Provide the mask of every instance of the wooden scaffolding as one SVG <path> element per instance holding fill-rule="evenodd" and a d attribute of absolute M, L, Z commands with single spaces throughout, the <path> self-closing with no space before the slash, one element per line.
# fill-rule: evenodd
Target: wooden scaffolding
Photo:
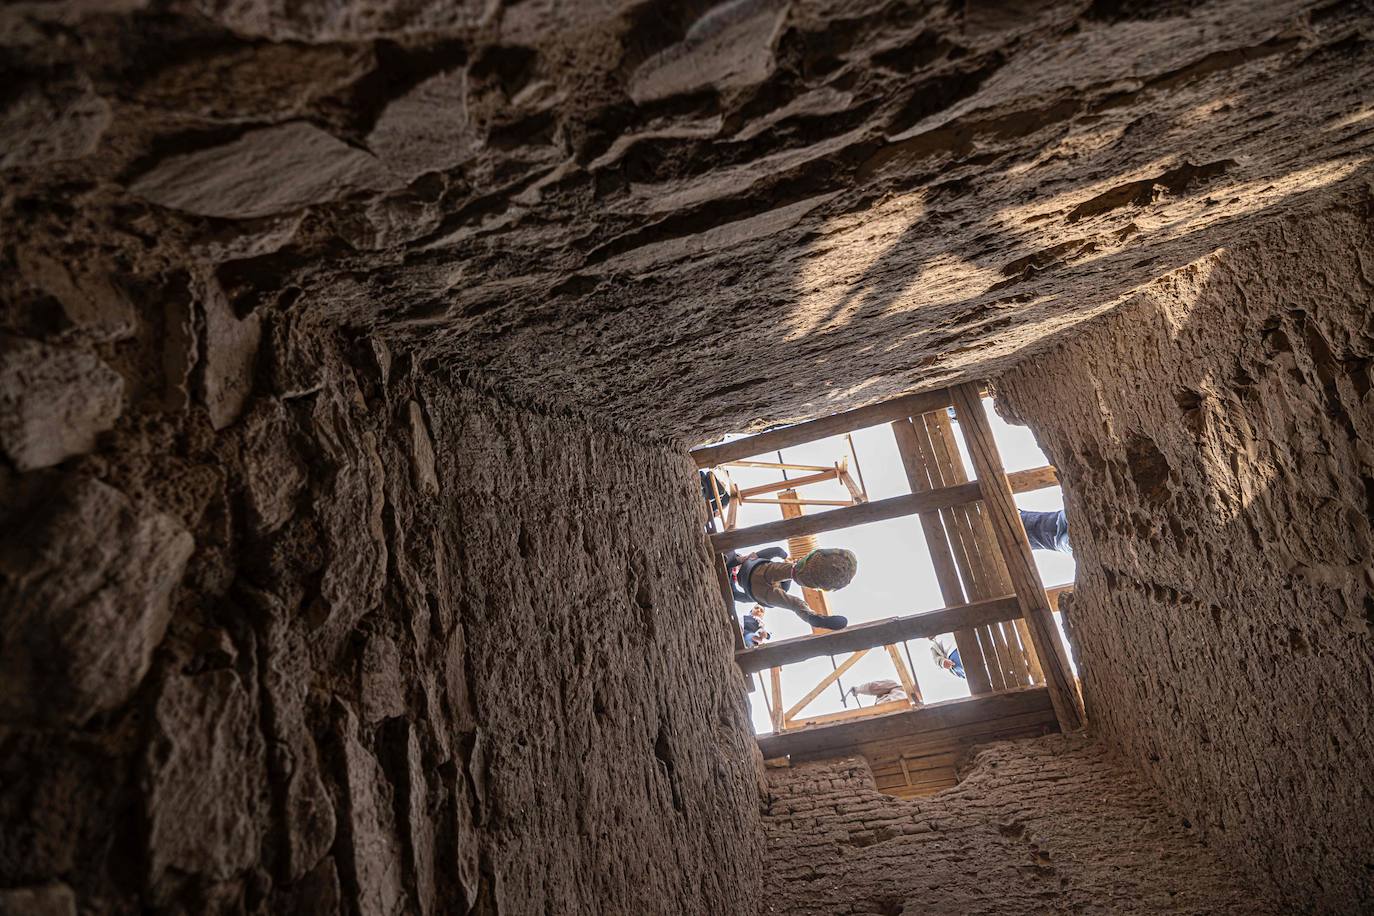
<path fill-rule="evenodd" d="M 1066 585 L 1047 593 L 1034 563 L 1012 494 L 1056 485 L 1053 467 L 1006 474 L 975 383 L 908 396 L 691 452 L 698 467 L 707 470 L 879 424 L 890 423 L 911 493 L 874 501 L 855 493 L 849 504 L 804 516 L 795 490 L 801 478 L 778 490 L 783 520 L 738 529 L 731 512 L 725 529 L 710 536 L 717 553 L 910 515 L 920 519 L 945 607 L 937 610 L 882 620 L 737 650 L 736 659 L 743 673 L 770 671 L 774 733 L 758 739 L 766 757 L 806 758 L 856 752 L 868 758 L 880 788 L 898 795 L 924 795 L 954 783 L 954 763 L 966 747 L 989 740 L 1079 729 L 1082 723 L 1081 703 L 1064 643 L 1051 613 Z M 884 703 L 817 716 L 801 716 L 800 711 L 868 651 L 879 647 L 890 653 L 910 701 Z M 907 640 L 951 633 L 958 648 L 972 696 L 939 704 L 921 704 L 919 685 L 895 648 Z M 811 658 L 852 653 L 801 700 L 785 710 L 781 695 L 780 667 Z M 953 407 L 975 475 L 971 480 L 956 442 L 949 411 Z M 724 563 L 717 568 L 731 621 L 737 620 Z M 834 480 L 836 468 L 806 468 Z"/>

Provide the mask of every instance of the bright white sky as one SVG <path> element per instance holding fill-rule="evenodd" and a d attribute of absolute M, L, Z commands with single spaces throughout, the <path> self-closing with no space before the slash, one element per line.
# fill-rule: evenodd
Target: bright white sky
<path fill-rule="evenodd" d="M 846 615 L 852 624 L 935 609 L 943 605 L 919 520 L 914 515 L 819 535 L 820 546 L 848 547 L 859 556 L 857 578 L 845 589 L 828 593 L 833 613 Z M 910 493 L 890 426 L 884 424 L 851 434 L 870 500 Z M 935 666 L 927 639 L 908 642 L 914 673 L 927 703 L 970 695 L 965 681 Z M 1039 467 L 1048 463 L 1029 429 L 1004 423 L 984 401 L 1007 471 Z M 783 703 L 787 708 L 807 693 L 833 667 L 830 657 L 822 657 L 782 668 Z M 849 454 L 845 437 L 839 436 L 783 451 L 783 461 L 828 466 Z M 872 679 L 898 679 L 889 655 L 881 650 L 872 650 L 840 679 L 846 688 Z M 1075 566 L 1070 555 L 1038 550 L 1033 553 L 1046 586 L 1073 582 Z M 809 634 L 810 628 L 785 608 L 769 609 L 764 624 L 776 640 Z M 1058 487 L 1017 495 L 1018 506 L 1031 510 L 1050 510 L 1062 507 L 1062 496 Z M 777 504 L 745 504 L 739 508 L 738 525 L 742 527 L 781 519 Z M 778 480 L 777 470 L 730 467 L 731 478 L 742 488 Z M 841 710 L 840 689 L 833 685 L 806 707 L 807 715 Z M 838 481 L 804 487 L 802 498 L 847 499 L 849 494 Z M 749 694 L 756 734 L 772 731 L 767 709 L 760 692 Z M 830 507 L 806 507 L 807 513 L 826 511 Z M 737 613 L 746 613 L 749 607 L 737 603 Z M 972 477 L 972 465 L 965 453 L 964 462 Z M 775 453 L 758 460 L 777 460 Z M 788 472 L 794 478 L 808 472 Z"/>

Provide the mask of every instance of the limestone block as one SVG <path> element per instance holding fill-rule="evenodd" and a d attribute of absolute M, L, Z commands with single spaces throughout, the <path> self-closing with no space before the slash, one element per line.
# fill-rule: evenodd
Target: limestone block
<path fill-rule="evenodd" d="M 91 352 L 54 346 L 27 339 L 0 335 L 0 448 L 21 471 L 50 466 L 93 449 L 98 435 L 113 426 L 122 411 L 123 378 Z"/>
<path fill-rule="evenodd" d="M 154 886 L 169 869 L 223 881 L 248 868 L 255 861 L 269 807 L 263 745 L 253 701 L 233 670 L 221 669 L 190 677 L 172 672 L 163 684 L 154 712 L 159 738 L 148 748 L 148 782 L 145 804 L 149 827 L 150 878 Z"/>
<path fill-rule="evenodd" d="M 295 122 L 251 131 L 230 143 L 167 158 L 134 181 L 129 190 L 154 203 L 199 215 L 235 219 L 263 217 L 333 200 L 352 187 L 377 188 L 395 184 L 372 156 L 346 144 L 312 125 Z"/>
<path fill-rule="evenodd" d="M 132 335 L 136 328 L 135 307 L 127 291 L 107 271 L 81 264 L 64 262 L 40 252 L 25 248 L 18 251 L 16 257 L 20 272 L 28 283 L 50 295 L 57 300 L 70 324 L 95 340 L 112 341 L 124 339 Z"/>
<path fill-rule="evenodd" d="M 205 318 L 204 366 L 201 381 L 201 395 L 215 429 L 223 429 L 235 421 L 252 390 L 261 332 L 261 318 L 255 314 L 240 320 L 234 313 L 217 282 L 210 281 L 205 284 L 204 304 Z"/>
<path fill-rule="evenodd" d="M 64 884 L 55 883 L 46 885 L 0 890 L 0 916 L 77 916 L 76 901 L 71 888 Z"/>
<path fill-rule="evenodd" d="M 361 695 L 363 720 L 371 724 L 387 718 L 401 715 L 406 709 L 406 685 L 402 677 L 400 655 L 394 640 L 383 634 L 374 634 L 368 640 L 364 647 L 359 675 L 359 687 Z"/>
<path fill-rule="evenodd" d="M 95 93 L 85 78 L 55 78 L 49 77 L 8 88 L 6 95 L 8 102 L 0 113 L 0 135 L 6 139 L 0 150 L 0 169 L 40 166 L 87 156 L 94 151 L 112 119 L 109 105 Z"/>
<path fill-rule="evenodd" d="M 429 788 L 423 756 L 416 728 L 407 723 L 406 742 L 407 784 L 407 824 L 409 832 L 409 845 L 416 892 L 422 916 L 428 916 L 436 911 L 435 844 L 436 822 L 429 808 Z"/>
<path fill-rule="evenodd" d="M 342 911 L 342 895 L 336 863 L 332 857 L 326 857 L 307 875 L 278 897 L 274 912 L 298 914 L 302 916 L 335 916 Z"/>
<path fill-rule="evenodd" d="M 306 721 L 306 703 L 312 677 L 309 648 L 300 629 L 292 627 L 282 603 L 267 593 L 253 592 L 253 597 L 264 620 L 262 631 L 265 662 L 261 683 L 268 700 L 267 730 L 270 771 L 277 786 L 285 785 L 285 829 L 286 875 L 289 881 L 299 881 L 317 867 L 334 842 L 337 825 L 334 802 L 324 783 L 317 746 Z"/>
<path fill-rule="evenodd" d="M 257 535 L 267 534 L 279 528 L 292 514 L 296 500 L 306 483 L 305 472 L 296 449 L 291 440 L 291 422 L 285 406 L 278 400 L 266 398 L 256 402 L 242 423 L 244 450 L 244 472 L 243 477 L 249 525 Z"/>
<path fill-rule="evenodd" d="M 479 139 L 469 124 L 465 101 L 466 75 L 464 70 L 456 70 L 431 77 L 387 104 L 367 138 L 367 145 L 395 174 L 409 180 L 429 171 L 446 170 L 460 163 L 472 153 Z"/>
<path fill-rule="evenodd" d="M 682 42 L 674 45 L 646 60 L 632 74 L 628 88 L 629 94 L 636 103 L 642 104 L 707 88 L 721 90 L 741 88 L 761 82 L 771 73 L 775 65 L 773 47 L 786 16 L 788 4 L 758 0 L 717 4 L 694 23 Z"/>
<path fill-rule="evenodd" d="M 172 614 L 168 596 L 180 582 L 194 539 L 171 516 L 138 510 L 121 492 L 88 477 L 55 476 L 23 519 L 10 521 L 0 545 L 0 626 L 7 636 L 0 643 L 0 711 L 4 717 L 79 724 L 95 713 L 121 705 L 141 682 Z"/>
<path fill-rule="evenodd" d="M 340 639 L 380 600 L 386 569 L 387 548 L 383 522 L 385 473 L 373 433 L 355 427 L 343 398 L 320 398 L 314 416 L 331 462 L 336 469 L 315 504 L 325 535 L 328 557 L 320 583 L 320 604 L 311 615 L 314 622 L 325 629 L 328 644 Z"/>
<path fill-rule="evenodd" d="M 352 733 L 344 735 L 344 753 L 346 769 L 348 811 L 353 865 L 359 888 L 358 908 L 361 916 L 396 916 L 405 904 L 401 850 L 392 801 L 393 790 L 376 758 Z M 349 713 L 345 732 L 356 731 L 356 721 Z"/>
<path fill-rule="evenodd" d="M 410 401 L 407 406 L 411 432 L 411 461 L 417 482 L 426 495 L 435 496 L 439 491 L 439 484 L 435 467 L 435 455 L 423 411 L 416 402 Z"/>

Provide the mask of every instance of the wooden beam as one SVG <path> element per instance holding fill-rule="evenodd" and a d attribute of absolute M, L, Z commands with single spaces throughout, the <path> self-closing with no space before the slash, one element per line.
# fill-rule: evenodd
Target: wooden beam
<path fill-rule="evenodd" d="M 883 499 L 797 518 L 740 528 L 712 535 L 712 548 L 721 552 L 808 534 L 816 534 L 963 504 L 980 498 L 980 486 L 976 480 L 962 485 Z"/>
<path fill-rule="evenodd" d="M 1020 606 L 1016 598 L 1009 596 L 998 599 L 855 625 L 823 635 L 797 637 L 764 644 L 756 648 L 742 650 L 736 654 L 737 663 L 746 673 L 798 662 L 814 657 L 839 654 L 899 643 L 909 639 L 931 637 L 958 630 L 1016 618 L 1020 613 Z"/>
<path fill-rule="evenodd" d="M 851 720 L 907 710 L 912 709 L 909 701 L 898 700 L 878 703 L 866 707 L 859 706 L 835 712 L 801 717 L 793 722 L 792 728 L 797 728 L 834 722 Z"/>
<path fill-rule="evenodd" d="M 966 483 L 968 479 L 952 435 L 949 418 L 945 412 L 939 411 L 912 419 L 922 460 L 933 486 L 945 486 Z M 973 629 L 963 629 L 953 633 L 972 695 L 981 695 L 1003 686 L 999 676 L 994 683 L 994 675 L 999 671 L 989 636 Z M 963 579 L 965 599 L 970 602 L 991 596 L 985 591 L 977 591 L 970 571 L 967 514 L 971 507 L 961 506 L 942 510 L 939 515 L 951 549 L 951 557 Z M 989 651 L 985 654 L 984 643 Z"/>
<path fill-rule="evenodd" d="M 1047 465 L 1040 467 L 1007 473 L 1008 479 L 1013 493 L 1023 493 L 1053 487 L 1059 485 L 1056 469 L 1052 466 Z"/>
<path fill-rule="evenodd" d="M 717 466 L 740 467 L 779 470 L 793 470 L 818 472 L 831 470 L 833 466 L 825 465 L 799 464 L 787 462 L 744 460 L 726 462 Z"/>
<path fill-rule="evenodd" d="M 1046 587 L 1046 595 L 1052 609 L 1059 610 L 1059 605 L 1061 597 L 1065 594 L 1073 592 L 1074 586 L 1072 583 Z"/>
<path fill-rule="evenodd" d="M 785 505 L 789 504 L 800 505 L 816 505 L 834 507 L 848 507 L 854 505 L 853 500 L 809 499 L 791 499 L 749 498 L 742 501 L 748 504 L 768 504 Z"/>
<path fill-rule="evenodd" d="M 946 532 L 941 522 L 938 509 L 919 513 L 919 517 L 945 607 L 966 604 L 956 568 L 953 561 Z M 924 435 L 924 428 L 918 431 L 909 417 L 893 421 L 891 426 L 910 489 L 914 493 L 927 491 L 943 485 L 943 481 L 932 484 L 923 456 L 930 443 L 921 443 L 919 436 Z"/>
<path fill-rule="evenodd" d="M 723 558 L 718 557 L 715 565 L 717 578 L 725 610 L 734 630 L 736 650 L 740 651 L 745 648 L 741 626 L 735 610 L 735 604 L 728 571 L 725 566 Z"/>
<path fill-rule="evenodd" d="M 692 449 L 691 454 L 698 468 L 707 468 L 815 441 L 950 406 L 949 392 L 945 388 L 933 391 L 922 392 L 789 426 L 783 427 L 726 443 Z"/>
<path fill-rule="evenodd" d="M 780 734 L 758 736 L 758 744 L 765 759 L 791 755 L 813 755 L 827 751 L 847 751 L 862 743 L 904 736 L 913 736 L 1047 708 L 1050 704 L 1046 689 L 1036 687 L 941 702 L 887 714 L 824 725 L 804 726 Z"/>
<path fill-rule="evenodd" d="M 770 673 L 773 698 L 770 710 L 774 732 L 781 732 L 785 726 L 781 679 L 781 673 L 779 668 L 773 667 Z"/>
<path fill-rule="evenodd" d="M 1046 686 L 1063 732 L 1077 731 L 1082 725 L 1082 709 L 1066 648 L 1056 625 L 1017 510 L 976 384 L 956 386 L 952 393 L 964 440 L 977 475 L 984 485 L 984 505 L 988 519 L 1000 547 L 1046 680 Z"/>
<path fill-rule="evenodd" d="M 897 647 L 893 645 L 886 645 L 886 649 L 896 670 L 903 689 L 911 702 L 918 704 L 923 703 L 923 697 L 913 674 L 908 668 Z"/>
<path fill-rule="evenodd" d="M 735 604 L 730 586 L 730 578 L 722 557 L 717 556 L 716 573 L 726 612 L 731 624 L 736 652 L 742 651 L 746 649 L 743 639 L 743 634 L 741 624 L 735 610 Z M 747 673 L 745 679 L 748 693 L 754 693 L 755 687 L 752 676 Z"/>
<path fill-rule="evenodd" d="M 837 680 L 856 663 L 867 654 L 869 650 L 865 649 L 855 652 L 828 674 L 784 714 L 784 724 L 790 726 L 795 716 L 814 700 L 828 687 Z"/>
<path fill-rule="evenodd" d="M 739 491 L 739 495 L 746 498 L 763 495 L 783 490 L 794 489 L 807 485 L 836 479 L 838 475 L 838 469 L 833 469 L 816 473 L 790 480 L 777 481 L 743 489 Z"/>

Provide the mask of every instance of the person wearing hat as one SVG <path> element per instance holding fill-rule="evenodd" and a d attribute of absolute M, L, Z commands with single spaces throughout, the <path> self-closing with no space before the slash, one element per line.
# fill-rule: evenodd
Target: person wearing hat
<path fill-rule="evenodd" d="M 800 560 L 790 561 L 786 552 L 777 547 L 742 557 L 734 554 L 727 555 L 727 565 L 733 573 L 732 591 L 736 600 L 748 600 L 764 607 L 787 607 L 812 627 L 837 630 L 848 626 L 845 616 L 816 614 L 803 599 L 788 592 L 792 581 L 809 588 L 835 590 L 848 585 L 857 571 L 857 556 L 851 551 L 839 548 L 821 548 L 812 551 Z"/>

